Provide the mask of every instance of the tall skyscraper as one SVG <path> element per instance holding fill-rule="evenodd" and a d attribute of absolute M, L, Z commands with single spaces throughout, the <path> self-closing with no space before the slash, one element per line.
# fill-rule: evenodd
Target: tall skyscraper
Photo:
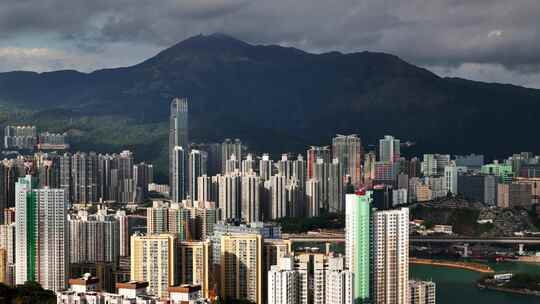
<path fill-rule="evenodd" d="M 321 182 L 317 179 L 313 178 L 306 181 L 306 190 L 305 194 L 306 198 L 307 216 L 310 217 L 314 217 L 319 216 L 322 207 L 321 192 Z"/>
<path fill-rule="evenodd" d="M 46 155 L 39 164 L 37 169 L 38 173 L 38 179 L 39 187 L 60 188 L 60 166 L 58 157 L 55 155 Z"/>
<path fill-rule="evenodd" d="M 65 153 L 60 156 L 59 155 L 60 177 L 60 188 L 64 189 L 68 201 L 72 201 L 72 183 L 71 185 L 72 180 L 71 161 L 72 159 L 70 153 Z"/>
<path fill-rule="evenodd" d="M 107 215 L 105 210 L 98 210 L 98 213 L 89 215 L 87 211 L 80 211 L 75 215 L 71 215 L 68 221 L 69 227 L 69 235 L 70 263 L 114 262 L 116 263 L 119 255 L 120 239 L 119 223 L 117 219 L 114 215 Z"/>
<path fill-rule="evenodd" d="M 319 191 L 320 208 L 325 210 L 329 210 L 328 201 L 329 172 L 328 171 L 329 167 L 329 163 L 324 161 L 321 157 L 315 161 L 313 179 L 316 179 L 319 183 L 319 187 L 320 193 Z"/>
<path fill-rule="evenodd" d="M 315 146 L 311 146 L 307 151 L 307 161 L 306 159 L 307 167 L 307 179 L 313 178 L 314 170 L 314 165 L 317 159 L 323 159 L 326 163 L 330 162 L 331 156 L 331 152 L 328 146 L 321 147 Z"/>
<path fill-rule="evenodd" d="M 231 154 L 231 156 L 225 162 L 225 169 L 224 173 L 227 174 L 232 174 L 240 171 L 240 159 L 237 158 L 235 154 Z"/>
<path fill-rule="evenodd" d="M 332 148 L 333 158 L 338 158 L 339 162 L 341 165 L 341 176 L 350 176 L 353 185 L 358 186 L 362 182 L 361 177 L 362 148 L 361 141 L 357 135 L 337 135 L 333 140 Z"/>
<path fill-rule="evenodd" d="M 221 237 L 221 243 L 220 247 L 221 251 L 221 290 L 220 295 L 226 298 L 251 301 L 257 303 L 262 303 L 262 293 L 263 295 L 262 284 L 263 277 L 262 270 L 262 248 L 263 240 L 261 234 L 226 234 Z"/>
<path fill-rule="evenodd" d="M 354 292 L 354 276 L 353 272 L 345 269 L 345 259 L 342 257 L 328 257 L 328 265 L 325 271 L 325 304 L 353 304 L 354 300 L 353 296 Z"/>
<path fill-rule="evenodd" d="M 95 152 L 85 153 L 84 152 L 80 153 L 78 152 L 72 156 L 71 166 L 72 185 L 71 189 L 72 193 L 72 199 L 74 203 L 90 203 L 98 201 L 98 156 Z"/>
<path fill-rule="evenodd" d="M 14 275 L 15 271 L 16 241 L 15 233 L 16 229 L 15 221 L 12 223 L 7 223 L 0 225 L 0 248 L 5 250 L 5 276 L 5 280 L 2 282 L 8 285 L 14 285 L 15 281 Z"/>
<path fill-rule="evenodd" d="M 210 143 L 208 144 L 207 144 L 204 150 L 207 152 L 208 157 L 207 172 L 209 176 L 212 176 L 221 173 L 222 159 L 221 143 Z"/>
<path fill-rule="evenodd" d="M 261 198 L 260 200 L 261 184 L 260 177 L 256 175 L 252 170 L 250 174 L 241 175 L 241 217 L 244 221 L 249 222 L 257 222 L 262 220 L 261 211 L 260 209 L 261 205 Z"/>
<path fill-rule="evenodd" d="M 207 153 L 203 151 L 199 150 L 191 150 L 189 154 L 188 177 L 188 191 L 189 195 L 192 200 L 199 200 L 198 196 L 197 187 L 197 178 L 207 173 Z"/>
<path fill-rule="evenodd" d="M 119 225 L 119 253 L 120 257 L 126 257 L 130 255 L 130 241 L 129 226 L 128 217 L 126 214 L 125 210 L 118 210 L 115 215 L 117 221 Z"/>
<path fill-rule="evenodd" d="M 169 232 L 169 207 L 162 202 L 154 202 L 152 207 L 146 209 L 147 213 L 147 235 L 161 234 Z"/>
<path fill-rule="evenodd" d="M 187 185 L 188 159 L 187 150 L 180 146 L 175 146 L 172 151 L 172 165 L 170 168 L 171 172 L 170 183 L 170 197 L 173 202 L 177 203 L 181 201 L 186 198 L 188 192 Z"/>
<path fill-rule="evenodd" d="M 259 162 L 259 174 L 262 180 L 265 181 L 269 180 L 272 175 L 273 175 L 273 163 L 271 158 L 270 158 L 269 154 L 263 154 L 262 157 Z"/>
<path fill-rule="evenodd" d="M 300 182 L 293 178 L 286 186 L 287 196 L 287 217 L 299 217 L 305 215 L 304 196 L 305 193 L 302 186 L 301 186 Z"/>
<path fill-rule="evenodd" d="M 241 173 L 243 174 L 247 174 L 254 173 L 255 171 L 255 159 L 254 159 L 252 154 L 248 154 L 244 160 L 242 160 L 241 165 Z"/>
<path fill-rule="evenodd" d="M 141 203 L 145 201 L 148 197 L 148 185 L 153 182 L 153 165 L 142 162 L 141 163 L 133 165 L 133 179 L 134 193 L 134 197 L 133 201 L 137 203 Z"/>
<path fill-rule="evenodd" d="M 198 183 L 197 181 L 198 191 L 197 200 L 203 202 L 217 202 L 219 197 L 219 192 L 217 179 L 215 177 L 211 177 L 206 175 L 201 175 L 203 176 L 198 177 Z"/>
<path fill-rule="evenodd" d="M 372 268 L 373 276 L 373 303 L 378 304 L 406 304 L 410 302 L 409 293 L 409 210 L 405 208 L 394 210 L 376 211 L 373 215 L 373 264 Z"/>
<path fill-rule="evenodd" d="M 192 240 L 192 227 L 190 219 L 190 211 L 183 207 L 183 204 L 173 203 L 171 207 L 167 209 L 168 213 L 168 232 L 177 236 L 178 240 L 184 241 L 187 240 Z"/>
<path fill-rule="evenodd" d="M 174 166 L 174 159 L 176 155 L 174 151 L 177 146 L 181 147 L 186 153 L 189 149 L 189 135 L 188 112 L 188 102 L 187 98 L 177 98 L 179 97 L 173 99 L 170 105 L 170 117 L 169 140 L 169 170 L 173 170 Z M 173 179 L 173 172 L 170 172 L 169 177 L 170 183 Z"/>
<path fill-rule="evenodd" d="M 354 273 L 354 303 L 359 304 L 368 303 L 370 299 L 370 232 L 370 225 L 371 201 L 372 203 L 371 192 L 361 190 L 354 194 L 346 194 L 346 226 L 345 230 L 346 234 L 346 256 L 348 269 Z"/>
<path fill-rule="evenodd" d="M 292 162 L 293 161 L 289 160 L 289 155 L 287 154 L 282 154 L 281 159 L 280 161 L 276 162 L 277 172 L 277 174 L 284 176 L 286 179 L 290 179 L 292 176 Z"/>
<path fill-rule="evenodd" d="M 293 168 L 292 179 L 297 180 L 299 185 L 302 190 L 305 185 L 305 183 L 307 179 L 307 169 L 306 162 L 301 154 L 299 154 L 296 159 L 293 163 Z"/>
<path fill-rule="evenodd" d="M 27 281 L 39 282 L 46 289 L 60 291 L 66 287 L 69 259 L 68 252 L 67 201 L 63 189 L 33 189 L 36 183 L 29 175 L 18 180 L 16 187 L 16 267 L 16 284 L 23 284 Z"/>
<path fill-rule="evenodd" d="M 179 284 L 189 284 L 200 285 L 202 293 L 205 298 L 208 298 L 209 290 L 210 270 L 209 266 L 210 258 L 210 241 L 183 241 L 178 243 L 178 263 L 180 271 L 179 276 Z"/>
<path fill-rule="evenodd" d="M 270 178 L 270 219 L 275 220 L 282 218 L 287 217 L 288 213 L 287 198 L 286 186 L 287 188 L 287 180 L 285 176 L 280 174 L 276 174 Z"/>
<path fill-rule="evenodd" d="M 221 147 L 221 151 L 222 163 L 221 172 L 223 173 L 227 172 L 226 169 L 226 162 L 230 159 L 233 154 L 234 156 L 234 160 L 235 158 L 238 162 L 242 160 L 242 157 L 243 147 L 241 142 L 240 139 L 236 139 L 232 140 L 228 138 L 222 143 Z M 239 166 L 235 169 L 240 169 Z"/>
<path fill-rule="evenodd" d="M 395 138 L 390 135 L 385 135 L 384 138 L 379 140 L 379 161 L 393 163 L 398 161 L 400 157 L 400 140 Z"/>
<path fill-rule="evenodd" d="M 131 238 L 131 280 L 148 282 L 147 293 L 163 298 L 168 297 L 168 288 L 177 284 L 178 280 L 177 253 L 177 240 L 175 236 L 171 234 L 149 235 L 148 236 L 134 235 Z"/>
<path fill-rule="evenodd" d="M 218 206 L 222 211 L 222 215 L 224 220 L 229 219 L 241 219 L 241 176 L 237 173 L 232 174 L 227 174 L 223 176 L 219 176 L 219 195 Z"/>
<path fill-rule="evenodd" d="M 333 159 L 332 163 L 328 166 L 328 203 L 329 211 L 335 213 L 341 213 L 345 211 L 345 200 L 343 180 L 340 174 L 341 170 L 340 168 L 340 164 L 338 159 Z"/>
<path fill-rule="evenodd" d="M 15 186 L 16 224 L 16 275 L 15 284 L 23 284 L 27 281 L 38 281 L 38 276 L 37 262 L 38 258 L 38 209 L 37 202 L 32 190 L 36 185 L 36 180 L 29 176 L 20 178 Z"/>

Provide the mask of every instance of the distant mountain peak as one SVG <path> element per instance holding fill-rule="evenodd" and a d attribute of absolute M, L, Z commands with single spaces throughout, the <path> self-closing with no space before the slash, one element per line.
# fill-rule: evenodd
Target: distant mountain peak
<path fill-rule="evenodd" d="M 186 39 L 173 46 L 172 49 L 183 48 L 243 48 L 251 46 L 251 45 L 245 42 L 223 33 L 215 33 L 207 35 L 200 34 Z"/>

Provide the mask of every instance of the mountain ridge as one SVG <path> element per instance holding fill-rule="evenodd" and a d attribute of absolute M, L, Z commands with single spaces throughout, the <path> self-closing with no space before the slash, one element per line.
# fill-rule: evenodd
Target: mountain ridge
<path fill-rule="evenodd" d="M 496 156 L 519 150 L 540 151 L 540 143 L 528 140 L 528 133 L 536 128 L 536 118 L 540 113 L 540 90 L 511 85 L 480 82 L 448 77 L 441 77 L 424 68 L 415 66 L 394 55 L 367 51 L 349 53 L 331 52 L 315 54 L 294 48 L 271 45 L 253 45 L 223 34 L 193 36 L 139 63 L 126 67 L 97 70 L 89 73 L 68 70 L 43 73 L 15 72 L 0 73 L 0 101 L 6 104 L 35 111 L 35 117 L 39 122 L 39 112 L 56 108 L 64 111 L 59 117 L 69 118 L 69 113 L 78 118 L 101 119 L 116 117 L 130 122 L 117 127 L 128 133 L 141 130 L 145 126 L 161 125 L 159 138 L 147 138 L 147 143 L 134 142 L 115 146 L 150 149 L 149 144 L 166 146 L 166 127 L 170 100 L 176 96 L 184 96 L 190 99 L 191 131 L 194 141 L 214 141 L 229 137 L 240 137 L 256 150 L 273 152 L 284 151 L 302 152 L 308 145 L 328 143 L 335 133 L 359 133 L 366 143 L 373 143 L 384 134 L 392 134 L 403 139 L 417 142 L 417 147 L 409 152 L 447 152 L 451 153 L 482 152 Z M 114 145 L 114 138 L 82 138 L 81 142 L 91 145 L 91 140 Z M 7 117 L 2 123 L 14 122 Z M 96 128 L 106 128 L 98 124 Z"/>

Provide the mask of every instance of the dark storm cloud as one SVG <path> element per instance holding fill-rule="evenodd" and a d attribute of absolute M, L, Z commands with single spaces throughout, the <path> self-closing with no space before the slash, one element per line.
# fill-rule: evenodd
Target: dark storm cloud
<path fill-rule="evenodd" d="M 527 74 L 540 72 L 540 35 L 539 31 L 540 3 L 536 0 L 293 0 L 56 0 L 2 0 L 0 4 L 0 38 L 9 39 L 20 35 L 46 33 L 56 35 L 60 41 L 72 43 L 79 46 L 82 53 L 106 52 L 110 43 L 127 43 L 162 48 L 173 44 L 192 35 L 201 33 L 224 32 L 255 43 L 278 43 L 315 51 L 339 50 L 348 52 L 366 50 L 382 51 L 396 54 L 416 64 L 459 70 L 463 73 L 465 64 L 502 66 L 504 70 Z M 129 56 L 130 49 L 126 51 L 122 56 Z M 53 41 L 45 47 L 54 47 Z"/>

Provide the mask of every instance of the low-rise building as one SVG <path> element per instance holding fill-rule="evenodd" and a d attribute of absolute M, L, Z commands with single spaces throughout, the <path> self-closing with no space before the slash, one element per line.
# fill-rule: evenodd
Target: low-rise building
<path fill-rule="evenodd" d="M 210 303 L 207 299 L 203 298 L 201 293 L 202 291 L 200 285 L 182 284 L 184 285 L 174 286 L 169 288 L 169 304 L 195 304 Z"/>
<path fill-rule="evenodd" d="M 158 304 L 167 303 L 157 298 L 146 294 L 146 288 L 148 287 L 148 283 L 144 282 L 139 282 L 133 281 L 117 284 L 118 293 L 113 293 L 101 292 L 97 290 L 99 280 L 89 274 L 85 274 L 82 278 L 69 279 L 70 289 L 65 291 L 60 291 L 56 293 L 57 299 L 57 304 L 95 304 L 110 303 L 133 304 Z"/>

